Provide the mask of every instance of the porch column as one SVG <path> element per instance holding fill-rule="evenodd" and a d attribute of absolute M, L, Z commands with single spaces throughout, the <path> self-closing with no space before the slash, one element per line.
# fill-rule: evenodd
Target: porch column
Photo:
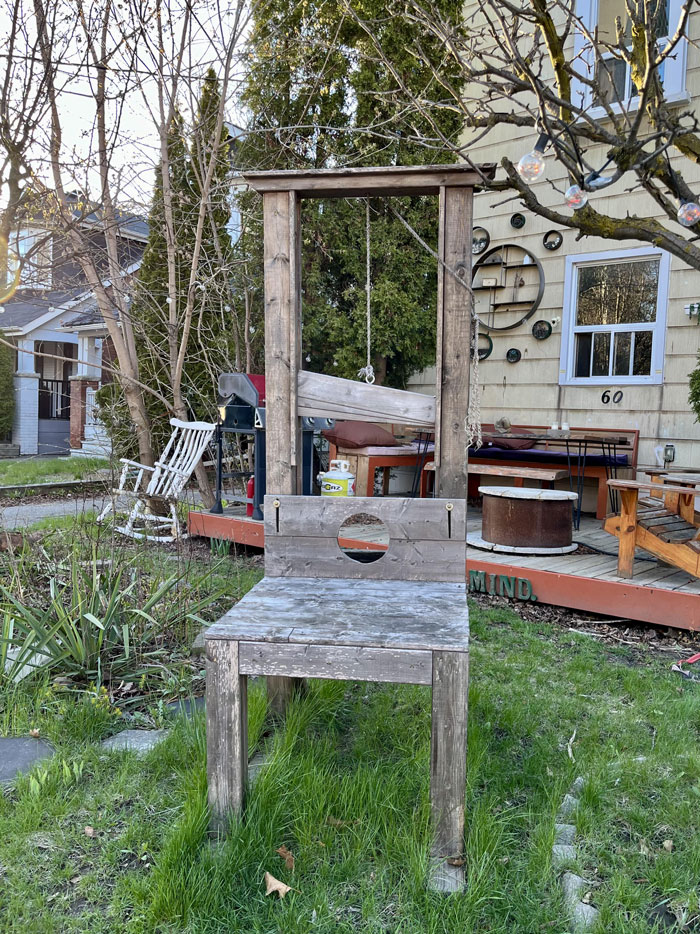
<path fill-rule="evenodd" d="M 82 451 L 85 431 L 86 409 L 86 392 L 88 388 L 95 389 L 99 388 L 101 371 L 101 340 L 98 346 L 96 337 L 80 335 L 78 343 L 78 359 L 76 375 L 69 377 L 70 387 L 70 443 L 71 451 Z"/>
<path fill-rule="evenodd" d="M 33 339 L 20 339 L 18 343 L 18 361 L 17 370 L 14 376 L 15 404 L 13 430 L 13 442 L 19 445 L 21 455 L 34 455 L 38 453 L 39 391 L 39 375 L 35 370 L 35 357 L 33 353 L 36 344 Z"/>

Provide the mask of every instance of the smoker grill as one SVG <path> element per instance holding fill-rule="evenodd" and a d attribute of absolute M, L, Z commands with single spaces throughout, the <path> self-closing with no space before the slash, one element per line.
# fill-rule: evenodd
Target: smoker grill
<path fill-rule="evenodd" d="M 220 418 L 215 437 L 217 456 L 216 487 L 216 500 L 211 512 L 223 513 L 222 501 L 223 481 L 250 476 L 250 471 L 223 471 L 223 458 L 224 436 L 229 433 L 251 436 L 254 447 L 254 470 L 253 519 L 262 520 L 263 516 L 261 506 L 266 490 L 265 405 L 265 375 L 241 373 L 221 373 L 218 380 L 219 395 L 224 400 L 219 407 Z M 314 432 L 333 427 L 333 419 L 301 417 L 302 446 L 302 495 L 311 495 L 315 475 L 313 437 Z M 226 497 L 234 502 L 248 503 L 248 498 Z"/>

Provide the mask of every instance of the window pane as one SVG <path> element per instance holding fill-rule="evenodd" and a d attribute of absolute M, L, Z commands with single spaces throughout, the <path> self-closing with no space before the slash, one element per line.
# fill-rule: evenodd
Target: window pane
<path fill-rule="evenodd" d="M 650 375 L 651 371 L 652 345 L 653 332 L 649 331 L 636 332 L 634 336 L 634 352 L 633 375 L 638 376 L 643 376 Z"/>
<path fill-rule="evenodd" d="M 599 60 L 596 65 L 596 83 L 594 91 L 594 103 L 607 102 L 618 102 L 626 100 L 628 95 L 626 86 L 628 70 L 627 64 L 612 57 L 606 57 Z"/>
<path fill-rule="evenodd" d="M 592 340 L 592 333 L 582 333 L 577 335 L 576 342 L 575 367 L 575 377 L 590 377 L 590 371 Z"/>
<path fill-rule="evenodd" d="M 598 23 L 598 34 L 602 43 L 617 44 L 616 21 L 618 17 L 624 25 L 625 37 L 629 39 L 631 35 L 631 25 L 627 12 L 625 0 L 599 0 Z M 657 39 L 668 35 L 669 25 L 669 12 L 670 0 L 646 0 L 648 17 L 654 19 Z"/>
<path fill-rule="evenodd" d="M 608 376 L 610 369 L 610 342 L 611 334 L 608 332 L 594 333 L 593 348 L 593 357 L 592 376 Z"/>
<path fill-rule="evenodd" d="M 652 322 L 656 320 L 656 308 L 659 273 L 659 259 L 612 263 L 595 266 L 581 266 L 578 270 L 576 325 L 608 325 Z"/>
<path fill-rule="evenodd" d="M 631 337 L 631 333 L 617 333 L 615 336 L 613 371 L 613 375 L 618 376 L 625 376 L 629 375 L 630 367 Z"/>

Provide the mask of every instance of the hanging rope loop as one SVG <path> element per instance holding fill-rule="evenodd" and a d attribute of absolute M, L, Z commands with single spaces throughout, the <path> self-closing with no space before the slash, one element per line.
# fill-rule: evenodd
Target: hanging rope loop
<path fill-rule="evenodd" d="M 371 268 L 370 237 L 370 206 L 369 197 L 366 200 L 366 221 L 365 225 L 366 243 L 366 281 L 365 285 L 366 299 L 366 365 L 359 370 L 357 374 L 359 378 L 364 378 L 367 384 L 374 384 L 375 380 L 375 376 L 374 369 L 371 362 Z"/>

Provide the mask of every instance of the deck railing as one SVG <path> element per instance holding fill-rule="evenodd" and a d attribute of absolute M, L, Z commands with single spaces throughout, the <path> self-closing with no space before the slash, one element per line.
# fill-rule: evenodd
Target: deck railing
<path fill-rule="evenodd" d="M 40 379 L 39 388 L 39 419 L 57 419 L 68 420 L 70 416 L 70 383 L 66 380 L 54 380 Z"/>

